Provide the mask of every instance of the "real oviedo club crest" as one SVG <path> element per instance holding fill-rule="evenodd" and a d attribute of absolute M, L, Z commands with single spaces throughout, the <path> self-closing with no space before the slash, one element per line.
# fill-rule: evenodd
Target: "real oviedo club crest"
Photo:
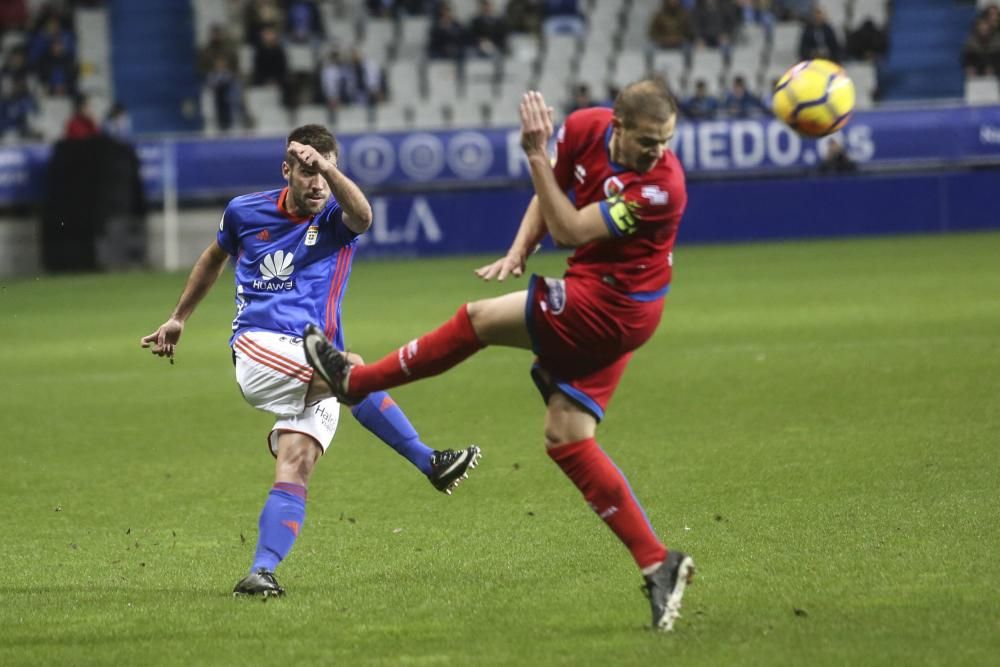
<path fill-rule="evenodd" d="M 305 238 L 304 243 L 307 246 L 313 246 L 317 243 L 319 229 L 317 225 L 312 225 L 308 227 Z"/>

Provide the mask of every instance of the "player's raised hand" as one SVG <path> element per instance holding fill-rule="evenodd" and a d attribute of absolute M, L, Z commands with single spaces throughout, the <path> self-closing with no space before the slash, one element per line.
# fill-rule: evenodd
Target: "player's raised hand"
<path fill-rule="evenodd" d="M 173 358 L 177 344 L 182 333 L 184 325 L 181 321 L 171 318 L 161 325 L 157 330 L 141 339 L 140 343 L 142 348 L 151 348 L 151 352 L 157 356 L 164 357 Z"/>
<path fill-rule="evenodd" d="M 523 97 L 520 105 L 521 127 L 521 145 L 526 154 L 530 156 L 535 153 L 546 154 L 549 140 L 553 133 L 552 108 L 547 106 L 541 93 L 537 91 L 528 91 Z"/>
<path fill-rule="evenodd" d="M 324 170 L 328 167 L 333 165 L 326 157 L 321 154 L 312 146 L 306 145 L 292 140 L 287 147 L 287 155 L 291 158 L 295 159 L 308 168 L 319 170 Z"/>
<path fill-rule="evenodd" d="M 508 276 L 520 277 L 523 273 L 525 268 L 525 261 L 523 257 L 514 253 L 509 253 L 506 256 L 475 270 L 475 275 L 485 281 L 489 281 L 495 278 L 499 281 L 503 281 Z"/>

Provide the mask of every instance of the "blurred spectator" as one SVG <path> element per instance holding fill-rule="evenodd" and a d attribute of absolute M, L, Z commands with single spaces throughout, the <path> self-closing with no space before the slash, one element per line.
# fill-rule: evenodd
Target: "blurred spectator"
<path fill-rule="evenodd" d="M 545 35 L 568 34 L 582 36 L 586 31 L 586 21 L 579 8 L 578 0 L 543 0 L 543 17 L 542 28 Z"/>
<path fill-rule="evenodd" d="M 775 18 L 780 21 L 786 21 L 805 20 L 808 16 L 816 0 L 774 0 L 772 4 Z"/>
<path fill-rule="evenodd" d="M 846 150 L 837 138 L 831 138 L 826 141 L 826 152 L 820 164 L 819 168 L 820 174 L 840 174 L 855 173 L 857 170 L 857 165 L 849 156 Z"/>
<path fill-rule="evenodd" d="M 321 94 L 331 120 L 335 118 L 339 106 L 343 103 L 344 91 L 344 65 L 338 48 L 333 48 L 329 52 L 325 60 L 321 65 L 319 71 L 319 85 Z"/>
<path fill-rule="evenodd" d="M 687 117 L 692 120 L 710 120 L 716 117 L 718 110 L 718 100 L 709 94 L 706 80 L 700 79 L 696 81 L 694 94 L 687 99 L 681 106 L 682 110 Z"/>
<path fill-rule="evenodd" d="M 508 0 L 505 10 L 505 14 L 507 25 L 510 31 L 515 33 L 538 34 L 540 31 L 542 12 L 541 0 Z"/>
<path fill-rule="evenodd" d="M 765 35 L 771 35 L 775 21 L 771 0 L 737 0 L 737 7 L 740 20 L 745 25 L 751 25 L 758 24 L 763 28 Z"/>
<path fill-rule="evenodd" d="M 980 16 L 987 19 L 996 31 L 1000 31 L 1000 5 L 996 2 L 991 2 L 982 9 Z"/>
<path fill-rule="evenodd" d="M 693 20 L 688 10 L 682 6 L 680 0 L 663 0 L 661 8 L 654 15 L 650 23 L 648 33 L 650 39 L 654 46 L 660 49 L 678 49 L 689 45 L 695 37 Z"/>
<path fill-rule="evenodd" d="M 604 102 L 599 104 L 599 106 L 612 107 L 617 99 L 621 88 L 613 83 L 608 83 L 606 87 L 606 97 Z M 657 75 L 657 78 L 661 79 L 667 84 L 667 79 L 666 75 Z M 666 86 L 669 90 L 669 85 Z"/>
<path fill-rule="evenodd" d="M 132 124 L 131 119 L 124 104 L 120 102 L 115 102 L 109 110 L 102 126 L 102 131 L 109 136 L 122 141 L 127 141 L 131 134 L 132 130 Z"/>
<path fill-rule="evenodd" d="M 409 15 L 413 16 L 426 14 L 431 0 L 366 0 L 366 6 L 368 14 L 373 17 L 387 18 L 392 17 L 394 18 L 403 15 Z"/>
<path fill-rule="evenodd" d="M 733 78 L 730 89 L 726 94 L 722 104 L 722 111 L 727 118 L 743 119 L 757 116 L 768 113 L 766 108 L 758 97 L 749 91 L 744 78 L 738 75 Z"/>
<path fill-rule="evenodd" d="M 0 138 L 12 130 L 19 139 L 32 140 L 40 139 L 41 135 L 32 128 L 31 121 L 31 116 L 38 113 L 39 107 L 29 88 L 25 77 L 12 79 L 4 88 L 0 97 Z"/>
<path fill-rule="evenodd" d="M 473 52 L 477 55 L 483 57 L 497 57 L 507 52 L 507 25 L 504 18 L 496 14 L 491 0 L 480 0 L 478 13 L 472 20 L 470 24 L 470 35 Z"/>
<path fill-rule="evenodd" d="M 76 87 L 78 75 L 78 65 L 63 39 L 57 38 L 49 42 L 48 50 L 37 63 L 37 69 L 39 80 L 49 94 L 56 96 L 71 96 L 76 94 Z"/>
<path fill-rule="evenodd" d="M 227 68 L 234 73 L 239 72 L 239 54 L 237 44 L 230 37 L 225 27 L 220 24 L 215 24 L 211 26 L 208 40 L 201 48 L 199 52 L 199 68 L 203 77 L 207 77 L 209 73 L 215 69 L 216 61 L 221 58 L 226 64 Z"/>
<path fill-rule="evenodd" d="M 592 97 L 589 85 L 585 83 L 578 83 L 573 86 L 571 98 L 567 103 L 565 109 L 565 114 L 568 115 L 577 110 L 597 106 L 599 106 Z"/>
<path fill-rule="evenodd" d="M 84 95 L 77 95 L 74 99 L 73 110 L 72 114 L 65 124 L 64 137 L 71 140 L 80 139 L 85 139 L 99 134 L 100 130 L 92 115 L 89 104 L 89 99 Z"/>
<path fill-rule="evenodd" d="M 396 2 L 393 0 L 366 0 L 365 4 L 367 13 L 370 17 L 379 18 L 389 18 L 395 15 L 396 7 L 395 9 Z"/>
<path fill-rule="evenodd" d="M 242 86 L 239 77 L 231 67 L 225 56 L 219 55 L 213 61 L 209 70 L 204 77 L 204 82 L 211 94 L 214 115 L 218 129 L 224 132 L 230 130 L 241 116 L 242 106 Z"/>
<path fill-rule="evenodd" d="M 53 19 L 63 29 L 72 34 L 74 30 L 74 22 L 72 13 L 65 3 L 58 0 L 52 0 L 41 4 L 31 21 L 31 32 L 36 33 L 44 31 L 46 26 L 51 23 Z M 37 4 L 29 1 L 28 5 Z"/>
<path fill-rule="evenodd" d="M 3 64 L 0 68 L 0 93 L 7 91 L 17 79 L 26 81 L 31 73 L 27 60 L 26 51 L 23 47 L 15 47 L 9 51 Z"/>
<path fill-rule="evenodd" d="M 65 23 L 61 15 L 53 10 L 43 11 L 36 28 L 29 37 L 28 48 L 28 61 L 31 66 L 38 67 L 42 60 L 51 52 L 53 43 L 60 43 L 63 51 L 72 59 L 75 52 L 75 38 L 69 23 Z"/>
<path fill-rule="evenodd" d="M 277 85 L 283 89 L 287 84 L 289 71 L 287 57 L 284 47 L 281 43 L 277 29 L 271 25 L 262 29 L 260 36 L 260 42 L 255 48 L 253 59 L 253 71 L 252 78 L 254 86 Z"/>
<path fill-rule="evenodd" d="M 850 59 L 874 62 L 882 58 L 887 53 L 887 37 L 885 31 L 879 28 L 871 17 L 866 17 L 862 24 L 847 34 L 845 49 Z"/>
<path fill-rule="evenodd" d="M 837 62 L 841 61 L 840 45 L 834 30 L 827 20 L 826 15 L 821 6 L 817 5 L 813 7 L 810 19 L 805 25 L 800 40 L 799 55 L 802 60 L 817 58 L 823 58 Z"/>
<path fill-rule="evenodd" d="M 319 76 L 321 93 L 329 115 L 331 123 L 335 122 L 337 111 L 341 105 L 360 105 L 372 107 L 385 101 L 388 96 L 387 78 L 384 69 L 376 62 L 364 56 L 360 49 L 354 48 L 346 61 L 342 59 L 339 50 L 332 49 L 320 69 Z"/>
<path fill-rule="evenodd" d="M 234 124 L 243 120 L 243 82 L 239 69 L 239 53 L 237 44 L 231 39 L 224 25 L 216 24 L 210 27 L 209 39 L 199 51 L 199 67 L 203 83 L 210 93 L 213 112 L 218 129 L 224 132 L 232 128 Z"/>
<path fill-rule="evenodd" d="M 975 20 L 973 31 L 967 39 L 963 47 L 962 56 L 962 63 L 967 76 L 986 75 L 993 75 L 1000 71 L 1000 34 L 994 28 L 986 16 L 981 16 Z"/>
<path fill-rule="evenodd" d="M 768 114 L 773 114 L 773 101 L 774 93 L 780 79 L 778 78 L 772 78 L 769 86 L 760 91 L 760 99 L 762 106 Z"/>
<path fill-rule="evenodd" d="M 244 31 L 246 42 L 255 47 L 261 44 L 263 31 L 271 27 L 280 35 L 283 31 L 283 21 L 284 17 L 278 6 L 276 0 L 250 0 L 244 11 Z"/>
<path fill-rule="evenodd" d="M 353 48 L 349 59 L 341 68 L 342 93 L 341 98 L 344 103 L 373 106 L 386 100 L 387 94 L 387 85 L 385 73 L 382 67 L 374 61 L 363 56 L 359 48 Z"/>
<path fill-rule="evenodd" d="M 428 48 L 429 57 L 433 59 L 446 59 L 461 60 L 467 40 L 465 28 L 455 19 L 450 4 L 443 1 L 438 7 L 430 29 Z"/>
<path fill-rule="evenodd" d="M 696 34 L 700 44 L 714 48 L 722 48 L 725 52 L 729 48 L 738 25 L 738 12 L 733 0 L 697 0 L 694 7 L 693 15 Z"/>
<path fill-rule="evenodd" d="M 286 9 L 286 31 L 290 39 L 298 43 L 321 42 L 325 37 L 326 33 L 319 7 L 314 0 L 289 0 Z"/>

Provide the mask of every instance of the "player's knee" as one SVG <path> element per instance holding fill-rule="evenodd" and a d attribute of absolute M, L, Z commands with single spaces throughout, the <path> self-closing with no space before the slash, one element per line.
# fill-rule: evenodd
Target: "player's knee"
<path fill-rule="evenodd" d="M 593 433 L 584 428 L 568 415 L 564 413 L 550 411 L 549 417 L 546 421 L 545 428 L 545 439 L 547 449 L 583 440 L 593 435 Z"/>
<path fill-rule="evenodd" d="M 550 448 L 562 445 L 581 441 L 594 437 L 596 430 L 596 418 L 562 393 L 557 391 L 550 396 L 547 409 L 545 424 L 546 447 Z"/>
<path fill-rule="evenodd" d="M 545 444 L 547 450 L 567 443 L 557 431 L 546 428 L 545 431 Z"/>
<path fill-rule="evenodd" d="M 302 484 L 306 484 L 317 461 L 322 452 L 318 442 L 311 437 L 300 433 L 285 432 L 279 435 L 278 446 L 278 458 L 276 466 L 276 481 L 284 481 Z"/>
<path fill-rule="evenodd" d="M 484 314 L 483 301 L 475 301 L 473 302 L 468 302 L 462 306 L 459 310 L 464 308 L 474 329 L 477 329 L 477 322 L 481 326 Z"/>

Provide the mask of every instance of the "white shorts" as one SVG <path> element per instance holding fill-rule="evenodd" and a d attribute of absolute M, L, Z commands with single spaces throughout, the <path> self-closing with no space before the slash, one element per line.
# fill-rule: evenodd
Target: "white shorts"
<path fill-rule="evenodd" d="M 270 332 L 249 332 L 240 335 L 233 344 L 236 366 L 236 380 L 246 401 L 253 407 L 274 414 L 277 419 L 268 436 L 268 443 L 273 455 L 277 456 L 277 440 L 280 433 L 286 431 L 302 433 L 315 439 L 325 452 L 333 439 L 339 420 L 339 402 L 332 397 L 306 407 L 305 400 L 313 372 L 305 359 L 301 338 Z"/>

